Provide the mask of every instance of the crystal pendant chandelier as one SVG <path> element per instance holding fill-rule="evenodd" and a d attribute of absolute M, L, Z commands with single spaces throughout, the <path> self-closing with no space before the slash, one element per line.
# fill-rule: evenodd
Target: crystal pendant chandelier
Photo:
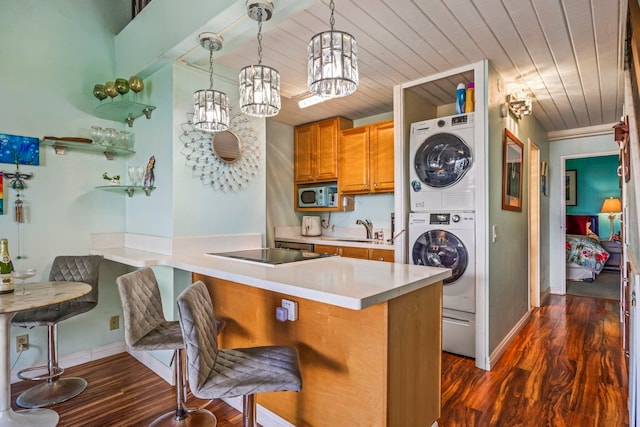
<path fill-rule="evenodd" d="M 357 48 L 355 39 L 348 33 L 334 30 L 334 11 L 335 7 L 334 0 L 330 0 L 331 15 L 330 20 L 331 30 L 315 34 L 308 45 L 308 82 L 309 90 L 314 94 L 328 98 L 343 97 L 351 94 L 357 89 L 358 81 Z"/>
<path fill-rule="evenodd" d="M 242 68 L 239 77 L 239 102 L 242 113 L 256 117 L 271 117 L 277 115 L 281 107 L 280 88 L 280 76 L 278 71 L 274 68 L 262 65 L 262 22 L 270 20 L 273 10 L 273 5 L 271 1 L 257 2 L 253 0 L 247 0 L 247 15 L 252 19 L 258 21 L 258 65 L 252 65 Z"/>
<path fill-rule="evenodd" d="M 194 126 L 197 130 L 210 133 L 224 131 L 229 128 L 229 100 L 227 95 L 223 92 L 213 90 L 213 52 L 221 49 L 223 40 L 221 36 L 213 33 L 202 33 L 200 36 L 200 43 L 202 47 L 209 50 L 209 59 L 210 87 L 206 91 L 205 89 L 196 91 L 193 96 L 194 108 Z"/>

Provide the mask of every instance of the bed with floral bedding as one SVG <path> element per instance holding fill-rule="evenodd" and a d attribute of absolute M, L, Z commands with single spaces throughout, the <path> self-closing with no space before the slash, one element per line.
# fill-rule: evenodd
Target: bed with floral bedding
<path fill-rule="evenodd" d="M 598 215 L 567 215 L 566 226 L 566 276 L 567 280 L 582 281 L 593 281 L 597 275 L 602 271 L 609 256 L 609 254 L 600 243 L 597 233 L 598 227 Z"/>

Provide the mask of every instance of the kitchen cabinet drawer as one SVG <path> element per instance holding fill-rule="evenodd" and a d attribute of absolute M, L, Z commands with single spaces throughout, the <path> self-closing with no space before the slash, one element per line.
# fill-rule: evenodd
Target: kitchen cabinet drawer
<path fill-rule="evenodd" d="M 394 192 L 394 125 L 392 120 L 342 131 L 340 137 L 340 167 L 339 180 L 340 192 L 351 194 L 363 194 L 389 192 Z"/>
<path fill-rule="evenodd" d="M 394 251 L 386 249 L 376 249 L 344 246 L 326 245 L 315 244 L 315 253 L 338 255 L 345 257 L 351 258 L 375 260 L 379 261 L 394 262 Z"/>

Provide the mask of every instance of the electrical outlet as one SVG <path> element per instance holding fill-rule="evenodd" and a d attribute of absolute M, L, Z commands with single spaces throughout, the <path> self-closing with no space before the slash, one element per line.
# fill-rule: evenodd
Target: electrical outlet
<path fill-rule="evenodd" d="M 110 330 L 114 330 L 119 329 L 119 316 L 112 316 L 110 319 L 109 326 Z"/>
<path fill-rule="evenodd" d="M 26 334 L 22 335 L 16 336 L 16 352 L 20 352 L 22 346 L 22 351 L 28 350 L 29 346 L 29 338 L 28 334 Z"/>
<path fill-rule="evenodd" d="M 287 310 L 287 320 L 292 321 L 296 321 L 298 317 L 298 306 L 296 302 L 294 301 L 289 300 L 285 299 L 282 299 L 281 304 L 281 306 Z"/>

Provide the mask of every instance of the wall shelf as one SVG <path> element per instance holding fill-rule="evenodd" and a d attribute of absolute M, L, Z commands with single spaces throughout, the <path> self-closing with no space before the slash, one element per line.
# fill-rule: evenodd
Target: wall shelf
<path fill-rule="evenodd" d="M 103 153 L 108 160 L 112 160 L 117 155 L 126 156 L 135 154 L 135 151 L 121 147 L 109 146 L 104 146 L 97 144 L 94 142 L 90 143 L 71 141 L 47 139 L 43 139 L 40 143 L 48 146 L 52 146 L 57 155 L 64 155 L 67 149 L 82 151 Z"/>
<path fill-rule="evenodd" d="M 150 196 L 151 192 L 157 187 L 149 186 L 142 186 L 120 185 L 108 185 L 104 186 L 97 186 L 96 189 L 104 190 L 109 191 L 116 191 L 123 192 L 127 193 L 129 197 L 132 197 L 136 190 L 140 190 L 144 192 L 146 196 Z"/>
<path fill-rule="evenodd" d="M 95 108 L 94 113 L 98 117 L 123 123 L 127 123 L 129 127 L 132 127 L 135 119 L 143 115 L 150 120 L 152 111 L 157 107 L 132 101 L 116 100 L 105 100 Z"/>

